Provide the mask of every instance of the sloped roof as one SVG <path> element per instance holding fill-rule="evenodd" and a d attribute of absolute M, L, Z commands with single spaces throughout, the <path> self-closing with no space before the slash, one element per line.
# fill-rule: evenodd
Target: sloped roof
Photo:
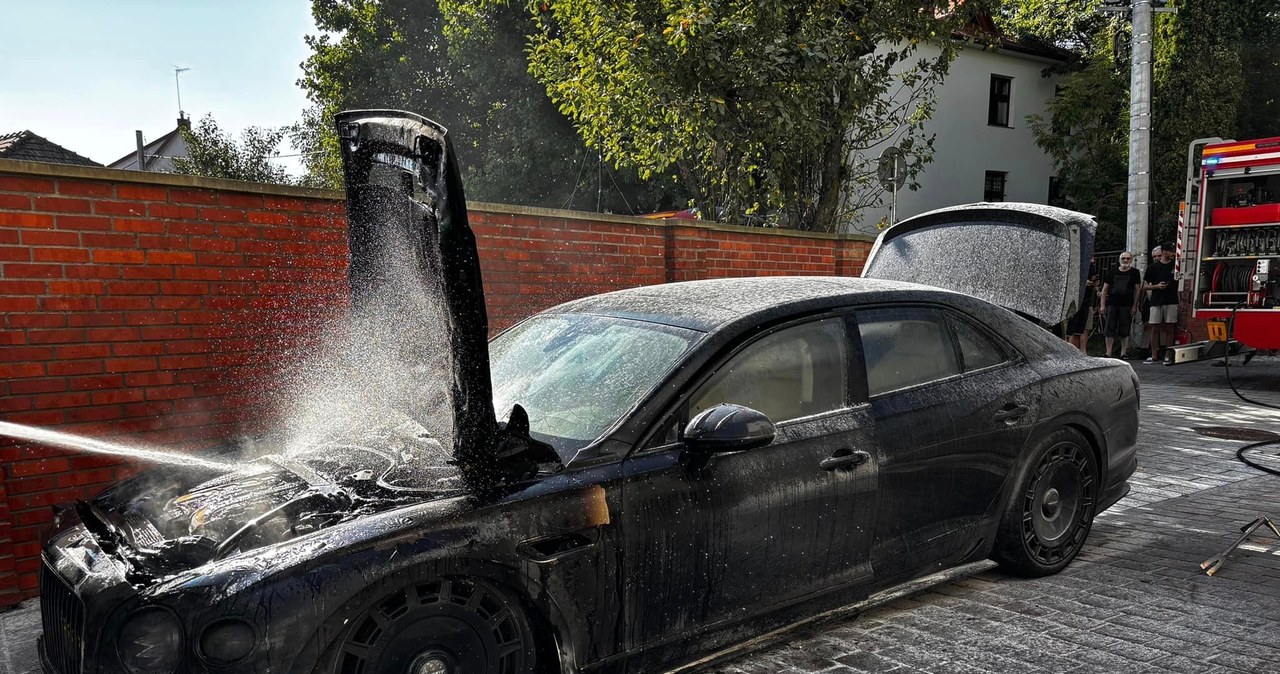
<path fill-rule="evenodd" d="M 54 143 L 28 130 L 0 135 L 0 158 L 30 161 L 100 167 L 101 164 Z"/>
<path fill-rule="evenodd" d="M 157 160 L 166 156 L 170 145 L 175 139 L 180 138 L 182 126 L 178 126 L 171 131 L 150 142 L 146 143 L 143 148 L 145 166 L 143 170 L 150 170 Z M 112 168 L 122 168 L 136 163 L 136 149 L 108 165 Z"/>
<path fill-rule="evenodd" d="M 955 32 L 954 37 L 962 40 L 991 45 L 1004 50 L 1062 62 L 1070 60 L 1072 55 L 1065 50 L 1052 46 L 1016 39 L 1004 33 L 999 27 L 990 13 L 982 12 L 964 27 Z"/>

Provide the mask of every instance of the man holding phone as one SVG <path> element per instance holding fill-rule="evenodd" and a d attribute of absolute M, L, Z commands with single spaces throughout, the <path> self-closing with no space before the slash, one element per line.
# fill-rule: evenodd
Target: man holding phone
<path fill-rule="evenodd" d="M 1178 310 L 1178 294 L 1174 270 L 1174 242 L 1163 242 L 1160 247 L 1161 251 L 1159 260 L 1153 260 L 1144 274 L 1144 290 L 1151 290 L 1150 313 L 1149 322 L 1151 326 L 1151 354 L 1144 363 L 1162 362 L 1162 348 L 1172 346 Z"/>

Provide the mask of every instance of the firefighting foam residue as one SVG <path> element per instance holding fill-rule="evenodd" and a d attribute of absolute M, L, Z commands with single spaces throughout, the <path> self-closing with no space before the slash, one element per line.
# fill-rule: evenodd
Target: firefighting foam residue
<path fill-rule="evenodd" d="M 398 449 L 405 463 L 439 467 L 447 464 L 451 457 L 453 431 L 452 370 L 449 324 L 436 284 L 409 255 L 386 261 L 372 288 L 355 296 L 349 315 L 327 327 L 312 354 L 289 374 L 277 403 L 281 425 L 282 445 L 274 450 L 292 454 L 324 454 L 326 446 L 376 444 L 386 449 Z M 409 245 L 390 249 L 414 250 Z M 387 444 L 389 438 L 402 440 Z"/>
<path fill-rule="evenodd" d="M 81 452 L 117 456 L 152 463 L 189 467 L 195 467 L 230 472 L 237 470 L 237 465 L 204 459 L 192 455 L 148 448 L 135 444 L 120 444 L 47 429 L 0 421 L 0 436 Z"/>

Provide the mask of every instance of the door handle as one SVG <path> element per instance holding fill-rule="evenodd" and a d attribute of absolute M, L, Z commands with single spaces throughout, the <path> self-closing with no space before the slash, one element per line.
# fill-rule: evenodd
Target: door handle
<path fill-rule="evenodd" d="M 856 451 L 851 451 L 847 449 L 839 449 L 829 457 L 824 459 L 820 463 L 820 467 L 824 470 L 831 471 L 844 468 L 851 468 L 862 464 L 870 460 L 870 454 L 865 451 L 860 450 Z"/>
<path fill-rule="evenodd" d="M 996 422 L 1003 421 L 1009 423 L 1015 422 L 1027 413 L 1031 409 L 1025 405 L 1017 405 L 1010 403 L 994 414 L 992 418 Z"/>

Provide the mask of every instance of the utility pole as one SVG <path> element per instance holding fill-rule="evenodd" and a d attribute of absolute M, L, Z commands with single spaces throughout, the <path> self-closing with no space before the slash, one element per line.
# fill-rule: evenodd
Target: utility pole
<path fill-rule="evenodd" d="M 1152 99 L 1152 0 L 1133 0 L 1131 17 L 1133 30 L 1131 64 L 1129 159 L 1126 242 L 1139 265 L 1145 269 L 1149 252 L 1151 105 Z"/>
<path fill-rule="evenodd" d="M 1153 14 L 1157 12 L 1171 12 L 1176 10 L 1164 7 L 1164 0 L 1104 0 L 1098 11 L 1127 13 L 1132 23 L 1132 31 L 1130 65 L 1131 70 L 1129 156 L 1129 167 L 1126 230 L 1126 248 L 1133 253 L 1135 266 L 1146 268 L 1149 254 L 1150 184 L 1151 157 L 1150 153 L 1152 88 L 1152 56 Z"/>

